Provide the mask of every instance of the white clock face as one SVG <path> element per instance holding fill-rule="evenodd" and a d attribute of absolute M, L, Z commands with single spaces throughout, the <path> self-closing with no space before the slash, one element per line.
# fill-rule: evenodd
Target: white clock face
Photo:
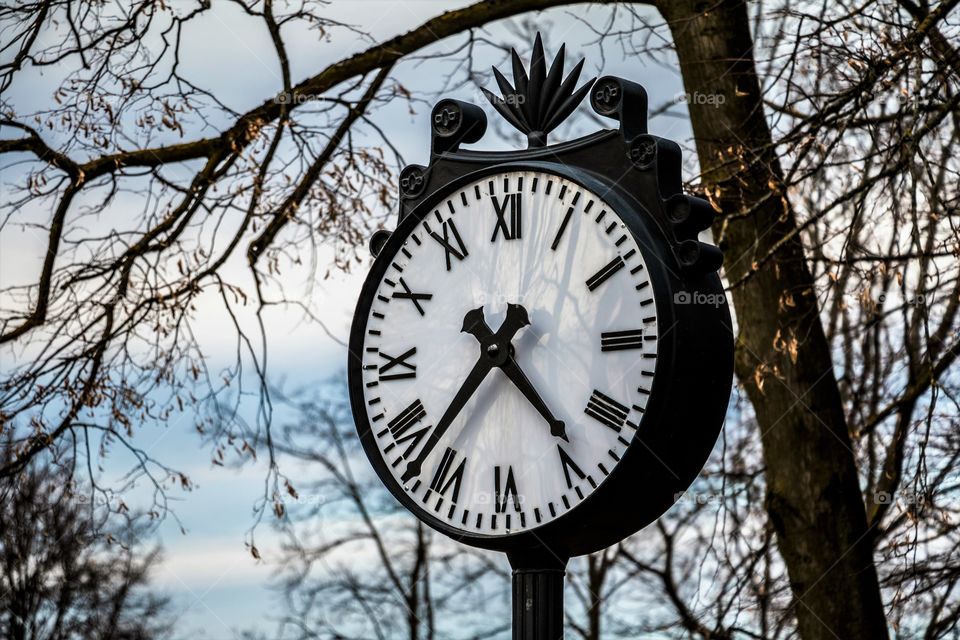
<path fill-rule="evenodd" d="M 643 417 L 656 369 L 658 328 L 653 286 L 639 246 L 615 210 L 596 195 L 571 180 L 535 170 L 494 174 L 454 191 L 414 228 L 390 263 L 373 296 L 361 355 L 363 392 L 370 429 L 387 469 L 420 508 L 451 527 L 471 535 L 502 536 L 539 527 L 564 516 L 596 490 L 621 460 Z"/>

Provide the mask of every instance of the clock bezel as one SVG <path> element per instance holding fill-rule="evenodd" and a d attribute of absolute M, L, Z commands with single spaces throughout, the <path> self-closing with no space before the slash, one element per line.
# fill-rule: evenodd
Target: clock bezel
<path fill-rule="evenodd" d="M 601 513 L 603 505 L 619 500 L 630 501 L 636 494 L 635 482 L 642 482 L 647 474 L 640 467 L 651 462 L 650 454 L 662 462 L 656 451 L 638 452 L 645 444 L 638 439 L 655 425 L 662 424 L 666 400 L 675 380 L 677 331 L 660 332 L 675 325 L 673 295 L 683 278 L 681 270 L 654 219 L 635 198 L 582 169 L 535 161 L 512 161 L 483 167 L 460 176 L 425 198 L 403 219 L 379 253 L 364 282 L 355 312 L 349 344 L 348 387 L 356 428 L 366 455 L 380 479 L 397 500 L 423 522 L 458 541 L 482 548 L 510 552 L 543 545 L 569 556 L 588 553 L 612 544 L 651 522 L 675 501 L 677 494 L 688 486 L 688 482 L 653 501 L 651 508 L 625 513 L 612 521 Z M 491 175 L 518 171 L 537 171 L 573 181 L 605 201 L 623 221 L 637 243 L 646 264 L 657 311 L 658 343 L 657 364 L 645 413 L 634 436 L 621 459 L 592 493 L 565 513 L 540 526 L 503 535 L 473 534 L 452 526 L 432 513 L 406 492 L 390 471 L 380 452 L 370 425 L 363 392 L 362 356 L 370 310 L 383 277 L 407 237 L 435 207 L 463 186 Z M 595 521 L 606 521 L 602 532 L 584 525 Z M 704 463 L 696 464 L 695 476 Z"/>

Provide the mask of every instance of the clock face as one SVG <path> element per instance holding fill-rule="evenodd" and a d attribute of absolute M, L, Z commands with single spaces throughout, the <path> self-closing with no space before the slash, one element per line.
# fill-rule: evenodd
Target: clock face
<path fill-rule="evenodd" d="M 517 170 L 494 174 L 453 191 L 414 226 L 401 243 L 389 242 L 380 259 L 387 267 L 362 313 L 366 314 L 359 381 L 372 438 L 384 470 L 419 509 L 453 529 L 472 536 L 503 536 L 533 529 L 565 516 L 591 495 L 616 468 L 641 424 L 656 371 L 658 334 L 657 309 L 648 267 L 634 234 L 601 196 L 566 178 L 546 172 Z"/>

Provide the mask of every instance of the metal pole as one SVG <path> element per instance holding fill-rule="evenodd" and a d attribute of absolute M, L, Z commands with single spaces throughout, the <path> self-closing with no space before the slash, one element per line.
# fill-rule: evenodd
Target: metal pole
<path fill-rule="evenodd" d="M 558 557 L 548 549 L 537 549 L 519 553 L 515 552 L 508 555 L 512 568 L 512 595 L 513 609 L 512 618 L 513 640 L 559 640 L 563 638 L 563 585 L 567 559 Z"/>

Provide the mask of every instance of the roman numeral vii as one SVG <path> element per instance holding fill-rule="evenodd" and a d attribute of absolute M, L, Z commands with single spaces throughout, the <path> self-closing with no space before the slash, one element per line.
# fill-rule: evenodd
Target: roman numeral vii
<path fill-rule="evenodd" d="M 459 466 L 453 471 L 454 462 L 457 455 L 456 451 L 448 447 L 444 453 L 432 479 L 429 490 L 444 496 L 452 489 L 452 493 L 449 497 L 452 502 L 457 502 L 465 467 L 466 459 L 461 460 Z"/>

